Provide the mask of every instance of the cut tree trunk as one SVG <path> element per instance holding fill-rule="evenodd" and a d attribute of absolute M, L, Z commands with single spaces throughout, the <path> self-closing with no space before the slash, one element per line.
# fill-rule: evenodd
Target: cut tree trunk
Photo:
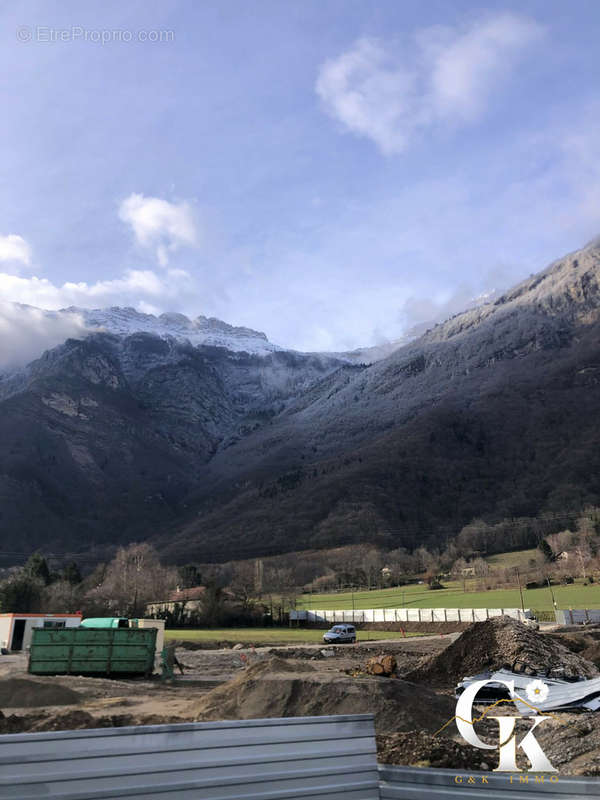
<path fill-rule="evenodd" d="M 397 664 L 395 657 L 390 654 L 371 658 L 365 665 L 365 670 L 368 674 L 388 676 L 388 677 L 396 674 Z"/>

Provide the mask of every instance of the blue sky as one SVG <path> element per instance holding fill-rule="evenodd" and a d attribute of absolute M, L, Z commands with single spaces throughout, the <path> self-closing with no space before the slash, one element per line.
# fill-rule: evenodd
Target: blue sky
<path fill-rule="evenodd" d="M 0 299 L 44 307 L 130 305 L 142 310 L 203 314 L 264 330 L 275 343 L 306 350 L 340 350 L 397 338 L 414 323 L 453 314 L 479 293 L 508 286 L 600 233 L 600 60 L 596 52 L 600 7 L 596 1 L 503 3 L 324 0 L 208 0 L 204 1 L 64 2 L 9 2 L 0 6 L 2 121 L 0 128 Z M 20 336 L 12 325 L 0 305 L 1 337 Z"/>

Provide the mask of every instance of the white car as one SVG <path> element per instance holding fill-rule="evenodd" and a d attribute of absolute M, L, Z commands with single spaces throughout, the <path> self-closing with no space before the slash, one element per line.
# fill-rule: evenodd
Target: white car
<path fill-rule="evenodd" d="M 352 643 L 356 643 L 356 630 L 353 625 L 339 624 L 334 626 L 323 635 L 324 642 L 328 644 Z"/>

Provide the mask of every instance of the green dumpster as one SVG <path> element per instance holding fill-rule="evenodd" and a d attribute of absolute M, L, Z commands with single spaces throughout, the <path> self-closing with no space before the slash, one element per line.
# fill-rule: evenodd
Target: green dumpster
<path fill-rule="evenodd" d="M 76 628 L 50 629 L 33 628 L 29 662 L 29 672 L 33 674 L 128 675 L 150 675 L 154 667 L 157 628 L 92 628 L 80 627 Z"/>

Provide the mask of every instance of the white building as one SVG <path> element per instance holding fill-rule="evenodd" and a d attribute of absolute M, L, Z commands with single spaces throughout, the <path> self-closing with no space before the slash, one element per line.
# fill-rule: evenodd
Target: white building
<path fill-rule="evenodd" d="M 8 650 L 17 651 L 26 649 L 31 644 L 32 630 L 37 627 L 52 628 L 79 627 L 81 620 L 81 614 L 74 614 L 0 613 L 0 646 Z"/>

